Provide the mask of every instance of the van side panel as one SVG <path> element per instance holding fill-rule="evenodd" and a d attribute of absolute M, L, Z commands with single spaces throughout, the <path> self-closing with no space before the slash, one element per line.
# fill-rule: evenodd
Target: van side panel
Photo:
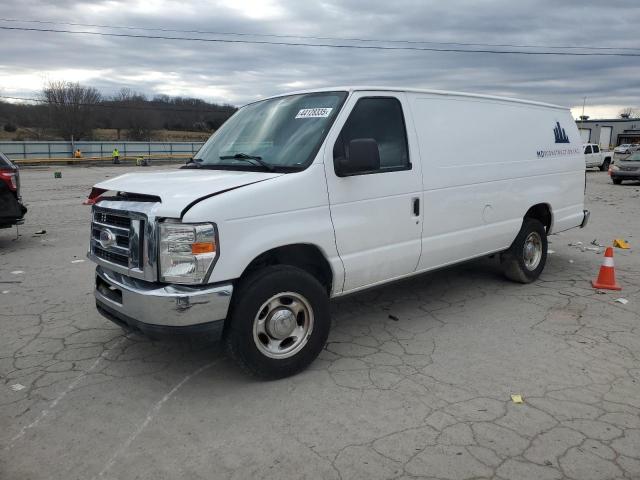
<path fill-rule="evenodd" d="M 584 180 L 584 162 L 578 130 L 568 110 L 489 99 L 415 93 L 409 95 L 423 166 L 424 204 L 424 220 L 422 254 L 418 270 L 425 270 L 508 248 L 519 231 L 524 215 L 531 206 L 541 203 L 550 206 L 553 219 L 552 230 L 557 232 L 580 225 L 583 214 Z"/>

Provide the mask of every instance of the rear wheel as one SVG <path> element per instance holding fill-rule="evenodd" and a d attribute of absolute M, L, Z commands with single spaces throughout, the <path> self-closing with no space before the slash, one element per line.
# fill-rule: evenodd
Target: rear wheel
<path fill-rule="evenodd" d="M 617 185 L 620 185 L 622 182 L 622 180 L 618 178 L 612 178 L 612 182 Z"/>
<path fill-rule="evenodd" d="M 545 227 L 539 220 L 531 218 L 525 218 L 519 233 L 508 250 L 501 255 L 501 261 L 503 272 L 508 279 L 521 283 L 529 283 L 535 281 L 541 273 L 546 263 L 547 251 L 547 237 Z"/>
<path fill-rule="evenodd" d="M 611 163 L 611 160 L 609 159 L 605 159 L 603 163 L 599 168 L 600 168 L 600 171 L 606 171 L 608 170 Z"/>
<path fill-rule="evenodd" d="M 270 266 L 251 274 L 241 282 L 235 294 L 226 339 L 227 349 L 232 358 L 249 373 L 265 379 L 275 379 L 292 375 L 306 368 L 318 355 L 326 343 L 330 326 L 329 301 L 326 290 L 317 279 L 305 271 L 291 266 Z"/>

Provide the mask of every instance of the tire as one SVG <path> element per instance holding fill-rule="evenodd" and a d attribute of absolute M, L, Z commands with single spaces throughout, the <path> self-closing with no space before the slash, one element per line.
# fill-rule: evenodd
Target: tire
<path fill-rule="evenodd" d="M 531 218 L 525 218 L 522 226 L 516 238 L 508 249 L 501 256 L 501 262 L 504 275 L 510 280 L 521 283 L 530 283 L 536 280 L 540 275 L 546 263 L 547 253 L 547 237 L 545 228 L 539 220 Z"/>
<path fill-rule="evenodd" d="M 270 266 L 251 274 L 240 283 L 233 299 L 225 339 L 228 353 L 248 374 L 264 379 L 275 379 L 290 376 L 301 371 L 313 362 L 325 346 L 330 328 L 329 298 L 326 290 L 317 279 L 305 271 L 294 266 Z"/>
<path fill-rule="evenodd" d="M 618 178 L 612 178 L 612 180 L 613 184 L 618 185 L 620 185 L 622 182 L 622 180 Z"/>
<path fill-rule="evenodd" d="M 611 160 L 609 159 L 605 159 L 602 165 L 599 167 L 600 171 L 607 171 L 611 163 Z"/>

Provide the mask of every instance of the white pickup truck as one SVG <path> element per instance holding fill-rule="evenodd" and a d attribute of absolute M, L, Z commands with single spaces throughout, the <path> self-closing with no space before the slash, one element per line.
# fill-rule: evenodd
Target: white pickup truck
<path fill-rule="evenodd" d="M 450 92 L 384 88 L 348 87 L 299 92 L 258 101 L 239 109 L 181 170 L 128 174 L 96 184 L 85 203 L 93 204 L 89 258 L 97 263 L 94 292 L 98 311 L 117 324 L 144 332 L 207 333 L 222 337 L 232 357 L 249 372 L 267 379 L 292 375 L 308 366 L 323 349 L 331 326 L 330 299 L 474 258 L 496 254 L 507 278 L 521 283 L 535 282 L 546 264 L 547 235 L 587 224 L 589 212 L 584 210 L 585 167 L 579 132 L 568 108 L 528 101 Z M 459 130 L 459 118 L 482 118 L 472 129 Z"/>
<path fill-rule="evenodd" d="M 583 144 L 586 168 L 598 168 L 602 171 L 607 171 L 612 162 L 613 158 L 612 152 L 601 150 L 598 144 Z"/>

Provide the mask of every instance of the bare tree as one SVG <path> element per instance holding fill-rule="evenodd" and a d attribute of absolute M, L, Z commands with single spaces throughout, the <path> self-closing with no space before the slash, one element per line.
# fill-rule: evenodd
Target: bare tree
<path fill-rule="evenodd" d="M 50 121 L 60 132 L 63 137 L 79 139 L 90 135 L 95 123 L 95 111 L 102 98 L 100 93 L 96 88 L 83 86 L 78 83 L 59 81 L 50 81 L 43 90 L 42 96 L 49 108 Z"/>
<path fill-rule="evenodd" d="M 632 107 L 628 107 L 621 110 L 619 114 L 620 118 L 626 119 L 634 117 L 635 115 L 634 109 Z"/>
<path fill-rule="evenodd" d="M 154 123 L 153 112 L 146 108 L 148 101 L 145 95 L 137 92 L 129 88 L 122 88 L 117 94 L 112 97 L 111 101 L 114 108 L 112 116 L 114 126 L 117 130 L 120 139 L 120 129 L 127 129 L 127 139 L 141 141 L 150 139 Z"/>

